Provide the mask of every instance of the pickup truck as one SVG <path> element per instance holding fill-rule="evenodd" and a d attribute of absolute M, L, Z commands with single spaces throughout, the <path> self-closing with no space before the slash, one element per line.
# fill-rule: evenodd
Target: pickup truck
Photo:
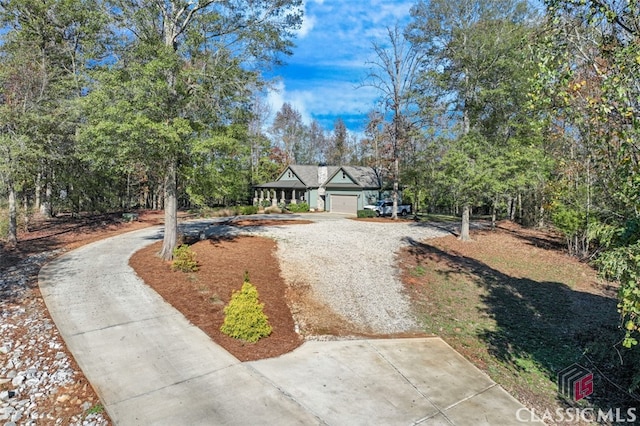
<path fill-rule="evenodd" d="M 393 209 L 393 201 L 381 200 L 372 205 L 365 205 L 364 209 L 368 210 L 372 210 L 376 212 L 376 216 L 392 215 Z M 411 205 L 398 204 L 397 209 L 397 213 L 402 216 L 405 216 L 411 213 Z"/>

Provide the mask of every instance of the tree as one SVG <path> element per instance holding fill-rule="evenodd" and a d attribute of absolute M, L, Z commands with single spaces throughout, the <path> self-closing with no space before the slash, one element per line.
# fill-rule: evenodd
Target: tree
<path fill-rule="evenodd" d="M 521 110 L 525 99 L 509 98 L 509 94 L 518 93 L 512 86 L 526 80 L 528 76 L 521 72 L 527 38 L 530 14 L 526 2 L 517 0 L 504 0 L 489 2 L 466 0 L 452 2 L 441 0 L 419 1 L 411 10 L 412 22 L 407 30 L 408 38 L 423 54 L 423 68 L 417 89 L 425 97 L 418 102 L 424 108 L 435 108 L 448 116 L 446 134 L 455 141 L 452 154 L 455 164 L 479 167 L 479 161 L 488 157 L 471 154 L 471 144 L 476 142 L 490 145 L 504 145 L 513 135 L 513 123 L 523 116 L 516 113 Z M 489 182 L 480 185 L 474 179 L 467 185 L 457 185 L 458 189 L 471 192 L 456 195 L 462 204 L 461 240 L 469 240 L 469 215 L 471 206 L 488 195 L 477 191 L 486 188 Z M 471 178 L 471 174 L 466 173 L 452 178 L 463 176 Z M 468 153 L 467 161 L 461 158 Z M 520 72 L 519 79 L 513 79 Z M 477 134 L 468 137 L 473 131 Z M 450 170 L 461 171 L 456 167 Z M 482 170 L 488 169 L 483 165 Z"/>
<path fill-rule="evenodd" d="M 588 0 L 580 3 L 561 0 L 547 0 L 546 4 L 550 15 L 547 37 L 539 59 L 540 78 L 543 90 L 537 101 L 542 104 L 562 123 L 563 137 L 571 141 L 572 147 L 580 147 L 582 162 L 572 161 L 575 176 L 583 183 L 578 186 L 567 186 L 556 215 L 558 220 L 569 232 L 574 228 L 594 238 L 586 240 L 584 248 L 591 253 L 597 251 L 597 263 L 605 277 L 620 281 L 619 306 L 626 334 L 623 344 L 627 347 L 637 345 L 640 326 L 640 178 L 640 102 L 640 11 L 638 2 L 621 2 Z M 578 200 L 573 206 L 564 200 Z"/>
<path fill-rule="evenodd" d="M 397 219 L 398 196 L 400 175 L 399 154 L 402 145 L 407 139 L 407 129 L 409 129 L 409 116 L 415 104 L 415 99 L 412 95 L 421 61 L 421 54 L 411 45 L 407 42 L 398 25 L 392 28 L 388 27 L 387 32 L 389 47 L 376 43 L 372 45 L 377 59 L 370 63 L 371 67 L 363 86 L 371 86 L 378 90 L 381 96 L 381 102 L 385 111 L 391 113 L 391 150 L 393 166 L 393 190 L 392 194 L 393 202 L 392 218 Z"/>
<path fill-rule="evenodd" d="M 281 108 L 276 114 L 271 128 L 271 132 L 275 139 L 275 144 L 280 145 L 287 158 L 287 164 L 298 164 L 302 157 L 302 153 L 305 149 L 305 136 L 306 130 L 303 122 L 301 113 L 294 108 L 288 103 L 284 103 Z"/>
<path fill-rule="evenodd" d="M 348 142 L 348 131 L 342 118 L 338 117 L 334 123 L 333 133 L 331 137 L 331 146 L 327 156 L 329 164 L 342 165 L 347 163 L 349 149 Z"/>
<path fill-rule="evenodd" d="M 330 142 L 323 129 L 317 120 L 313 120 L 308 128 L 308 143 L 310 147 L 313 147 L 313 154 L 307 164 L 316 163 L 318 164 L 323 163 L 327 163 L 330 149 Z"/>
<path fill-rule="evenodd" d="M 83 80 L 87 59 L 96 52 L 96 40 L 102 32 L 103 14 L 99 2 L 75 0 L 64 2 L 53 0 L 36 1 L 30 0 L 9 0 L 0 2 L 0 21 L 5 31 L 2 36 L 0 67 L 0 112 L 2 124 L 3 154 L 0 159 L 0 171 L 7 185 L 10 203 L 10 242 L 16 242 L 16 216 L 15 199 L 18 186 L 26 194 L 30 186 L 35 192 L 35 197 L 43 214 L 50 215 L 52 211 L 51 197 L 53 192 L 54 176 L 62 177 L 73 164 L 76 122 L 71 100 L 79 96 L 84 85 Z M 46 190 L 46 199 L 41 203 L 40 189 L 43 179 Z M 75 182 L 67 181 L 65 186 L 71 188 Z"/>
<path fill-rule="evenodd" d="M 251 163 L 250 184 L 256 184 L 271 181 L 275 179 L 274 170 L 274 165 L 268 160 L 272 145 L 270 140 L 264 132 L 266 128 L 266 123 L 271 113 L 271 109 L 264 99 L 256 94 L 253 99 L 252 105 L 251 116 L 249 123 L 248 136 L 251 148 Z M 279 172 L 276 169 L 275 173 Z"/>
<path fill-rule="evenodd" d="M 165 231 L 160 257 L 171 259 L 177 239 L 178 173 L 192 142 L 201 137 L 211 137 L 215 129 L 230 122 L 231 111 L 246 106 L 252 92 L 249 88 L 259 83 L 259 67 L 281 62 L 279 55 L 289 53 L 293 32 L 301 23 L 301 0 L 219 2 L 212 0 L 191 1 L 175 0 L 156 2 L 114 0 L 109 2 L 108 7 L 123 39 L 112 47 L 122 58 L 106 70 L 118 70 L 118 80 L 112 81 L 121 87 L 111 107 L 111 120 L 105 121 L 96 116 L 92 123 L 94 135 L 103 134 L 103 140 L 112 141 L 112 145 L 152 159 L 164 172 L 164 189 Z M 92 99 L 99 105 L 109 107 L 103 101 L 109 97 L 108 86 L 104 85 Z M 129 117 L 132 121 L 123 122 L 122 117 Z"/>

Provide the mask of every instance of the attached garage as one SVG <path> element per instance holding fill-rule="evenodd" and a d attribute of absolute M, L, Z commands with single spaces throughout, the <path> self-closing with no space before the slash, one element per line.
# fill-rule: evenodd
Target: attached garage
<path fill-rule="evenodd" d="M 337 213 L 357 215 L 358 204 L 358 200 L 357 195 L 340 195 L 330 194 L 330 211 L 333 213 Z"/>

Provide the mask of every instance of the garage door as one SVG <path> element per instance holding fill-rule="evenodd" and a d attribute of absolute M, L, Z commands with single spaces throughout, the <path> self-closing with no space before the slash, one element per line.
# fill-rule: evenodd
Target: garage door
<path fill-rule="evenodd" d="M 330 211 L 334 213 L 341 213 L 348 214 L 357 215 L 357 196 L 353 195 L 331 195 Z"/>

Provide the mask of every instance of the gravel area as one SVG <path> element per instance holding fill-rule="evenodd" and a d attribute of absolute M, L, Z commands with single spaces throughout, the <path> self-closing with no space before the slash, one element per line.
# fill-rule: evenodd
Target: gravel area
<path fill-rule="evenodd" d="M 419 241 L 448 234 L 447 230 L 412 222 L 369 222 L 338 218 L 327 218 L 323 215 L 322 219 L 312 224 L 238 230 L 226 228 L 221 232 L 230 233 L 256 234 L 274 238 L 278 243 L 278 253 L 284 278 L 294 287 L 303 284 L 310 286 L 314 295 L 335 312 L 353 324 L 359 332 L 381 334 L 414 332 L 421 330 L 413 314 L 409 300 L 403 289 L 396 263 L 396 254 L 402 246 L 408 245 L 411 240 Z M 317 219 L 312 215 L 310 219 Z"/>
<path fill-rule="evenodd" d="M 109 424 L 100 411 L 98 403 L 91 395 L 89 384 L 78 379 L 80 372 L 65 348 L 64 343 L 53 322 L 48 315 L 42 299 L 37 292 L 35 280 L 40 267 L 57 253 L 52 251 L 30 256 L 3 271 L 0 280 L 0 425 L 8 426 L 27 425 L 75 425 L 98 426 Z"/>

